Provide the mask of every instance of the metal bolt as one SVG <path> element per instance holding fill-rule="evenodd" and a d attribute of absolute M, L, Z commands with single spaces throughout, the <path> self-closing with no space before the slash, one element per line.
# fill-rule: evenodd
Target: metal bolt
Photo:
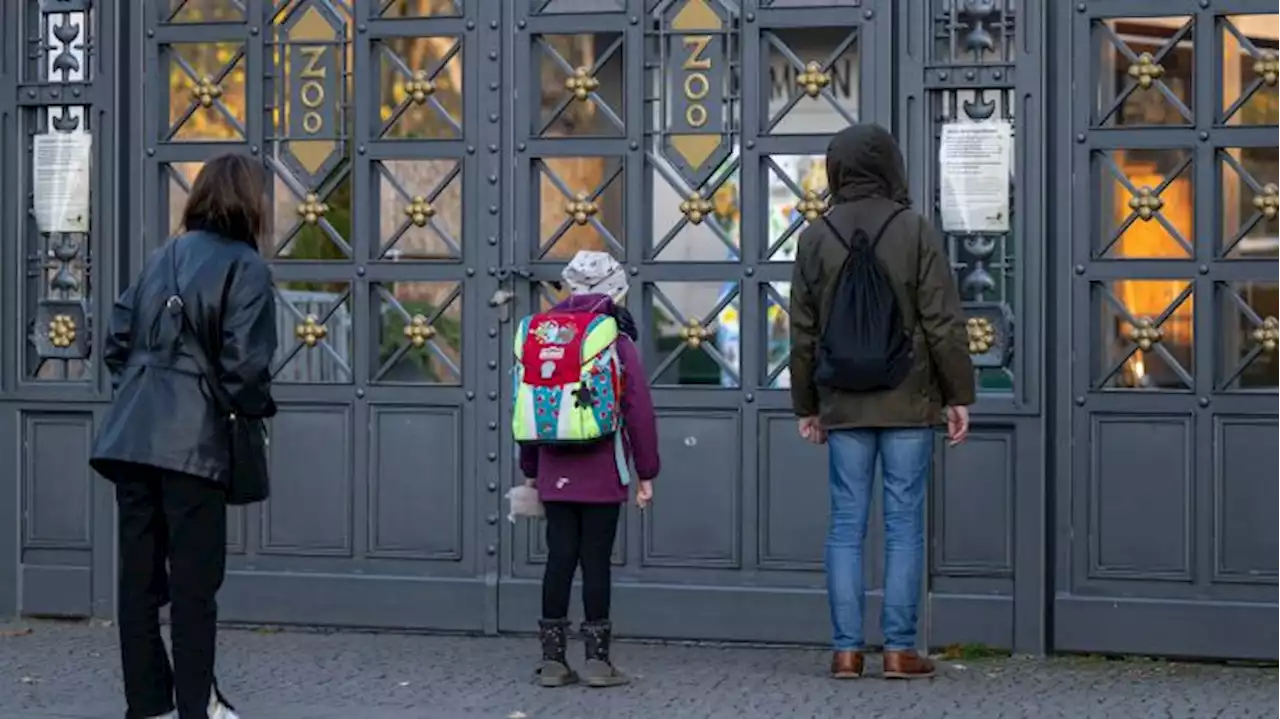
<path fill-rule="evenodd" d="M 746 143 L 746 147 L 749 149 L 753 149 L 755 146 L 755 141 L 753 140 L 748 140 Z"/>
<path fill-rule="evenodd" d="M 1198 268 L 1199 273 L 1202 275 L 1208 274 L 1210 269 L 1208 265 L 1204 264 L 1200 264 Z"/>
<path fill-rule="evenodd" d="M 496 113 L 490 113 L 488 117 L 491 123 L 495 123 L 499 121 L 499 114 L 495 112 Z"/>
<path fill-rule="evenodd" d="M 498 488 L 497 483 L 492 481 L 487 484 L 487 490 L 490 492 L 496 492 Z"/>
<path fill-rule="evenodd" d="M 629 17 L 629 22 L 631 25 L 635 25 L 639 23 L 639 19 L 637 16 L 633 15 Z"/>
<path fill-rule="evenodd" d="M 1210 7 L 1210 0 L 1200 0 L 1199 5 L 1202 9 L 1206 9 Z"/>
<path fill-rule="evenodd" d="M 950 74 L 946 71 L 938 71 L 937 76 L 939 80 L 947 80 Z"/>
<path fill-rule="evenodd" d="M 1086 141 L 1086 137 L 1084 133 L 1078 133 L 1076 136 L 1077 143 L 1083 143 Z"/>
<path fill-rule="evenodd" d="M 526 144 L 522 142 L 517 144 L 517 150 L 520 152 L 524 152 L 526 149 Z"/>
<path fill-rule="evenodd" d="M 474 20 L 468 20 L 466 23 L 466 29 L 471 30 L 475 29 L 475 24 Z"/>
<path fill-rule="evenodd" d="M 252 147 L 251 145 L 250 151 L 252 155 L 257 155 L 259 152 L 259 148 L 257 145 L 253 145 Z"/>
<path fill-rule="evenodd" d="M 496 328 L 490 328 L 488 331 L 488 337 L 493 338 L 497 336 L 498 332 Z"/>
<path fill-rule="evenodd" d="M 497 552 L 497 548 L 493 545 L 489 545 L 486 549 L 486 553 L 490 556 L 494 556 Z"/>
<path fill-rule="evenodd" d="M 1078 275 L 1083 275 L 1086 270 L 1085 266 L 1081 264 L 1077 264 L 1074 269 L 1075 273 Z"/>
<path fill-rule="evenodd" d="M 754 275 L 755 271 L 754 267 L 747 267 L 744 271 L 745 276 L 750 277 Z"/>
<path fill-rule="evenodd" d="M 1086 398 L 1083 396 L 1077 396 L 1074 401 L 1077 406 L 1084 406 L 1086 402 Z"/>
<path fill-rule="evenodd" d="M 498 392 L 492 390 L 488 392 L 487 396 L 489 400 L 493 401 L 497 400 L 498 396 Z"/>
<path fill-rule="evenodd" d="M 148 148 L 146 152 L 148 156 L 153 156 L 157 153 L 156 152 L 155 148 Z"/>
<path fill-rule="evenodd" d="M 520 19 L 517 23 L 517 27 L 520 29 L 524 29 L 527 25 L 527 24 L 526 20 L 522 19 Z"/>
<path fill-rule="evenodd" d="M 492 61 L 496 61 L 498 58 L 498 53 L 495 51 L 490 51 L 488 54 L 488 58 Z"/>
<path fill-rule="evenodd" d="M 364 389 L 362 388 L 358 388 L 355 393 L 357 398 L 363 398 L 366 394 Z"/>
<path fill-rule="evenodd" d="M 1210 134 L 1206 131 L 1201 131 L 1198 135 L 1199 139 L 1203 142 L 1204 141 L 1208 141 L 1210 138 Z"/>
<path fill-rule="evenodd" d="M 492 185 L 497 184 L 499 179 L 497 175 L 490 174 L 487 179 L 488 183 Z"/>
<path fill-rule="evenodd" d="M 492 91 L 497 91 L 500 87 L 500 82 L 494 81 L 489 84 L 489 89 Z"/>
<path fill-rule="evenodd" d="M 498 242 L 498 238 L 494 236 L 487 237 L 488 244 L 492 246 L 496 246 Z"/>
<path fill-rule="evenodd" d="M 639 268 L 634 266 L 630 267 L 629 271 L 632 276 L 637 276 L 639 273 Z"/>
<path fill-rule="evenodd" d="M 755 398 L 753 393 L 746 393 L 744 397 L 745 402 L 749 403 L 753 403 Z"/>
<path fill-rule="evenodd" d="M 466 274 L 469 278 L 474 276 L 476 272 L 475 268 L 467 268 L 466 270 Z"/>
<path fill-rule="evenodd" d="M 1210 400 L 1207 396 L 1203 396 L 1199 398 L 1198 402 L 1201 407 L 1208 407 L 1210 404 Z"/>
<path fill-rule="evenodd" d="M 499 519 L 497 514 L 491 514 L 486 517 L 486 522 L 490 525 L 495 525 Z"/>
<path fill-rule="evenodd" d="M 975 79 L 976 73 L 972 70 L 968 70 L 965 74 L 966 79 L 971 80 Z"/>
<path fill-rule="evenodd" d="M 496 462 L 498 458 L 497 453 L 493 452 L 489 452 L 486 457 L 489 462 Z"/>
<path fill-rule="evenodd" d="M 151 28 L 150 27 L 147 31 L 147 37 L 151 38 L 155 36 L 155 30 Z"/>
<path fill-rule="evenodd" d="M 745 16 L 745 20 L 749 23 L 754 22 L 756 18 L 754 13 L 748 12 Z"/>
<path fill-rule="evenodd" d="M 476 150 L 475 146 L 473 145 L 467 145 L 466 150 L 467 154 L 474 154 Z"/>
<path fill-rule="evenodd" d="M 489 24 L 490 29 L 495 29 L 495 30 L 499 28 L 499 22 L 496 20 L 492 20 Z"/>
<path fill-rule="evenodd" d="M 638 149 L 639 145 L 639 143 L 635 141 L 631 141 L 629 144 L 629 149 L 634 150 Z"/>
<path fill-rule="evenodd" d="M 494 421 L 489 421 L 487 426 L 490 431 L 495 431 L 498 427 L 498 423 Z"/>
<path fill-rule="evenodd" d="M 367 25 L 363 23 L 362 23 L 357 26 L 357 28 L 358 32 L 363 33 L 367 32 Z"/>
<path fill-rule="evenodd" d="M 357 275 L 362 277 L 365 276 L 366 272 L 366 268 L 362 266 L 358 266 L 356 272 L 357 270 Z"/>
<path fill-rule="evenodd" d="M 489 214 L 493 215 L 497 215 L 499 211 L 499 207 L 496 205 L 491 205 L 488 209 Z"/>
<path fill-rule="evenodd" d="M 366 153 L 367 149 L 365 145 L 359 145 L 357 149 L 358 154 L 362 155 Z"/>
<path fill-rule="evenodd" d="M 488 368 L 492 370 L 496 370 L 498 365 L 497 360 L 490 360 L 487 364 Z"/>
<path fill-rule="evenodd" d="M 250 29 L 250 34 L 254 36 L 258 35 L 260 31 L 258 26 L 252 26 Z"/>
<path fill-rule="evenodd" d="M 1077 3 L 1076 8 L 1077 12 L 1082 13 L 1086 12 L 1086 7 L 1084 3 Z"/>
<path fill-rule="evenodd" d="M 468 390 L 465 394 L 466 399 L 469 401 L 474 400 L 475 395 L 474 391 L 473 391 Z"/>
<path fill-rule="evenodd" d="M 873 10 L 869 9 L 864 11 L 864 19 L 870 20 L 874 18 L 875 14 Z"/>
<path fill-rule="evenodd" d="M 496 154 L 498 152 L 499 148 L 497 144 L 489 144 L 487 148 L 488 152 L 492 154 Z"/>

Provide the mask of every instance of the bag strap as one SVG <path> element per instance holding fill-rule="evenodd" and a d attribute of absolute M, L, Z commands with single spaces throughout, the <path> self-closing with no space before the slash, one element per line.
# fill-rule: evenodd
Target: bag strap
<path fill-rule="evenodd" d="M 899 215 L 906 211 L 909 208 L 899 205 L 895 205 L 895 209 L 890 214 L 887 219 L 883 222 L 870 244 L 870 249 L 874 252 L 884 235 L 892 221 Z M 853 252 L 852 242 L 843 235 L 830 220 L 828 214 L 823 214 L 823 219 L 836 237 L 849 253 Z"/>
<path fill-rule="evenodd" d="M 171 241 L 168 252 L 170 263 L 170 277 L 173 293 L 166 302 L 166 307 L 171 314 L 179 315 L 180 326 L 179 337 L 188 339 L 187 346 L 195 363 L 206 381 L 213 396 L 213 400 L 221 412 L 233 418 L 235 417 L 234 406 L 230 396 L 224 388 L 212 363 L 200 340 L 181 294 L 177 269 L 177 246 L 179 239 Z"/>

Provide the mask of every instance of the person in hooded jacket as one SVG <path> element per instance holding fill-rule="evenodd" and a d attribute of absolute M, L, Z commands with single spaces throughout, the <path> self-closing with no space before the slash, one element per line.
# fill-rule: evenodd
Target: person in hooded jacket
<path fill-rule="evenodd" d="M 580 447 L 522 445 L 520 449 L 520 465 L 528 485 L 536 487 L 545 512 L 548 555 L 542 585 L 542 615 L 538 630 L 543 655 L 534 675 L 541 686 L 555 687 L 577 682 L 579 675 L 570 669 L 566 657 L 566 638 L 572 582 L 577 568 L 581 565 L 584 620 L 581 628 L 585 643 L 585 662 L 580 678 L 589 686 L 601 688 L 627 684 L 628 678 L 613 667 L 610 658 L 611 557 L 621 508 L 628 501 L 629 489 L 623 481 L 629 470 L 620 465 L 613 441 L 603 441 Z M 554 307 L 556 311 L 605 313 L 616 317 L 620 332 L 616 347 L 623 370 L 622 421 L 623 461 L 631 461 L 639 481 L 636 491 L 636 504 L 644 510 L 653 498 L 652 481 L 660 472 L 656 421 L 650 389 L 637 347 L 638 329 L 629 311 L 614 302 L 628 291 L 625 269 L 605 252 L 580 251 L 561 274 L 571 296 Z"/>
<path fill-rule="evenodd" d="M 881 463 L 884 490 L 885 570 L 881 625 L 884 636 L 884 677 L 915 678 L 933 675 L 933 663 L 916 653 L 916 630 L 925 536 L 924 497 L 932 460 L 935 428 L 945 415 L 949 441 L 955 445 L 967 437 L 969 422 L 967 407 L 975 401 L 975 379 L 958 292 L 949 259 L 930 221 L 915 211 L 894 212 L 910 205 L 902 155 L 891 133 L 876 124 L 859 124 L 834 136 L 825 157 L 832 206 L 825 222 L 811 222 L 799 239 L 791 289 L 791 395 L 801 437 L 829 447 L 830 522 L 825 553 L 834 650 L 831 671 L 836 678 L 856 678 L 863 673 L 863 548 L 876 461 Z M 848 251 L 837 231 L 847 240 L 860 228 L 873 239 L 883 226 L 886 230 L 874 253 L 885 268 L 912 342 L 912 365 L 905 379 L 896 388 L 864 392 L 848 392 L 818 385 L 814 379 L 818 350 Z"/>
<path fill-rule="evenodd" d="M 225 155 L 206 163 L 194 181 L 181 220 L 186 231 L 152 254 L 135 282 L 115 301 L 102 359 L 112 378 L 115 396 L 94 440 L 91 466 L 115 485 L 119 522 L 118 621 L 128 718 L 234 719 L 235 715 L 214 684 L 217 608 L 215 596 L 224 579 L 226 554 L 226 486 L 230 470 L 227 418 L 217 407 L 188 344 L 194 336 L 217 371 L 237 413 L 246 418 L 269 418 L 277 412 L 270 390 L 270 362 L 278 347 L 272 274 L 257 250 L 265 228 L 265 172 L 259 163 L 240 155 Z M 160 632 L 159 609 L 171 603 L 172 667 Z M 185 330 L 179 305 L 183 305 L 193 327 Z"/>

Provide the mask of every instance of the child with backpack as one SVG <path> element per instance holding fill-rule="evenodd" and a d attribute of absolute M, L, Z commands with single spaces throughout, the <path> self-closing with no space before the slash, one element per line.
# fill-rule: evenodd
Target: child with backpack
<path fill-rule="evenodd" d="M 543 656 L 534 674 L 539 685 L 556 688 L 582 679 L 590 687 L 615 687 L 629 682 L 610 662 L 611 555 L 620 512 L 634 484 L 638 506 L 643 510 L 653 498 L 652 481 L 660 471 L 655 415 L 651 394 L 636 344 L 637 328 L 628 311 L 616 303 L 629 289 L 624 268 L 605 252 L 579 251 L 561 275 L 572 295 L 549 311 L 522 319 L 515 340 L 515 402 L 513 424 L 526 484 L 536 487 L 545 512 L 548 555 L 542 586 L 542 616 L 538 627 Z M 579 564 L 582 569 L 584 621 L 581 628 L 586 650 L 581 677 L 571 669 L 565 654 L 572 580 Z"/>

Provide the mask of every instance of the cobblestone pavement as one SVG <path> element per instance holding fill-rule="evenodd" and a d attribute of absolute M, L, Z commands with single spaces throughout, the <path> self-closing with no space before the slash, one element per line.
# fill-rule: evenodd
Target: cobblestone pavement
<path fill-rule="evenodd" d="M 546 719 L 662 718 L 675 719 L 818 717 L 982 717 L 1114 717 L 1127 719 L 1201 717 L 1277 717 L 1277 669 L 1135 660 L 1001 658 L 943 662 L 935 679 L 905 683 L 872 678 L 838 683 L 823 677 L 828 654 L 814 649 L 671 645 L 619 643 L 615 659 L 637 679 L 630 687 L 603 691 L 576 687 L 548 690 L 532 686 L 528 678 L 536 648 L 533 639 L 247 630 L 224 630 L 220 637 L 219 679 L 247 719 L 449 719 L 453 718 Z M 123 715 L 114 629 L 102 623 L 0 623 L 0 719 L 117 719 Z M 875 658 L 868 669 L 879 672 Z"/>

